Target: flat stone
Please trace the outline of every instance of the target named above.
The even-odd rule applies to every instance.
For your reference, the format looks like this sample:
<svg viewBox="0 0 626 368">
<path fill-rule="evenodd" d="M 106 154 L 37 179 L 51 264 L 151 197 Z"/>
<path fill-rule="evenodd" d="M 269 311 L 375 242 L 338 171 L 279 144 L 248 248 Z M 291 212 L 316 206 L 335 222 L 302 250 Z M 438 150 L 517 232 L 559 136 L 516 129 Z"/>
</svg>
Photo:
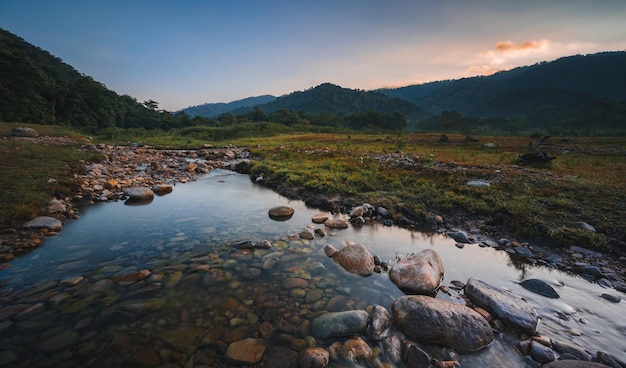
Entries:
<svg viewBox="0 0 626 368">
<path fill-rule="evenodd" d="M 542 280 L 538 279 L 528 279 L 521 282 L 520 281 L 520 285 L 526 289 L 533 292 L 547 297 L 556 299 L 561 296 L 546 282 Z"/>
<path fill-rule="evenodd" d="M 465 294 L 476 306 L 481 307 L 489 311 L 503 321 L 524 332 L 531 334 L 535 332 L 538 322 L 538 318 L 537 314 L 531 305 L 523 299 L 507 291 L 495 287 L 476 279 L 470 278 L 465 288 Z"/>
<path fill-rule="evenodd" d="M 447 233 L 448 236 L 454 240 L 459 243 L 464 243 L 468 244 L 472 242 L 471 241 L 468 237 L 466 233 L 462 231 L 452 231 Z"/>
<path fill-rule="evenodd" d="M 261 360 L 266 349 L 266 343 L 261 339 L 247 338 L 242 340 L 234 342 L 228 345 L 225 354 L 225 359 L 235 364 L 256 364 Z"/>
<path fill-rule="evenodd" d="M 397 326 L 401 331 L 415 339 L 444 344 L 453 348 L 466 351 L 476 351 L 487 347 L 494 339 L 493 331 L 486 320 L 471 308 L 458 304 L 421 295 L 410 295 L 397 298 L 392 305 L 392 312 Z"/>
<path fill-rule="evenodd" d="M 52 217 L 44 216 L 39 216 L 23 225 L 27 228 L 38 229 L 47 229 L 53 231 L 59 231 L 62 229 L 63 223 L 58 219 Z"/>
<path fill-rule="evenodd" d="M 143 201 L 150 200 L 154 198 L 154 192 L 150 188 L 142 187 L 132 187 L 124 189 L 124 193 L 128 196 L 130 200 Z"/>
<path fill-rule="evenodd" d="M 271 208 L 268 212 L 269 217 L 274 220 L 279 221 L 285 221 L 290 219 L 293 215 L 295 211 L 293 208 L 286 206 L 278 206 Z"/>
</svg>

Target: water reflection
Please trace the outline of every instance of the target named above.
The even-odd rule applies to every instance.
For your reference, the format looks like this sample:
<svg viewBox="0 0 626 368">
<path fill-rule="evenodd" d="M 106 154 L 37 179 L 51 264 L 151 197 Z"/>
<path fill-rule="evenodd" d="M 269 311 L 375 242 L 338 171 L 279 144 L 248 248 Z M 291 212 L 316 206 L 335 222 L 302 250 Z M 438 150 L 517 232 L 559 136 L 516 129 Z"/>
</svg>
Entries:
<svg viewBox="0 0 626 368">
<path fill-rule="evenodd" d="M 216 170 L 195 182 L 177 186 L 171 194 L 155 198 L 149 205 L 127 206 L 120 202 L 94 205 L 86 210 L 80 220 L 67 223 L 61 234 L 47 240 L 42 247 L 13 261 L 12 267 L 0 272 L 0 331 L 1 355 L 14 366 L 50 366 L 60 362 L 66 366 L 99 366 L 179 364 L 214 366 L 230 366 L 222 359 L 226 344 L 248 337 L 268 339 L 270 346 L 266 358 L 268 363 L 306 344 L 306 324 L 317 312 L 362 309 L 374 303 L 389 307 L 401 294 L 385 273 L 362 277 L 346 273 L 321 250 L 328 242 L 340 250 L 346 240 L 362 243 L 382 260 L 393 260 L 431 247 L 442 257 L 447 285 L 453 280 L 467 281 L 471 277 L 511 291 L 531 302 L 541 317 L 539 332 L 559 341 L 621 356 L 626 352 L 624 312 L 626 303 L 612 304 L 599 297 L 604 291 L 597 285 L 550 268 L 530 265 L 507 253 L 470 244 L 459 250 L 452 240 L 440 234 L 428 234 L 375 224 L 330 231 L 327 237 L 305 240 L 290 236 L 317 227 L 310 219 L 317 211 L 253 184 L 247 177 L 224 170 Z M 514 350 L 515 338 L 502 334 L 488 350 L 460 356 L 463 367 L 496 366 L 525 367 L 530 364 Z M 526 278 L 541 278 L 554 287 L 561 296 L 557 301 L 530 292 L 517 284 Z M 290 221 L 274 221 L 268 217 L 268 209 L 283 204 L 296 209 Z M 257 241 L 270 239 L 272 248 L 236 250 L 233 246 L 243 241 Z M 437 297 L 462 303 L 459 291 Z M 442 351 L 439 347 L 422 344 L 434 357 Z M 324 347 L 334 341 L 318 341 Z"/>
</svg>

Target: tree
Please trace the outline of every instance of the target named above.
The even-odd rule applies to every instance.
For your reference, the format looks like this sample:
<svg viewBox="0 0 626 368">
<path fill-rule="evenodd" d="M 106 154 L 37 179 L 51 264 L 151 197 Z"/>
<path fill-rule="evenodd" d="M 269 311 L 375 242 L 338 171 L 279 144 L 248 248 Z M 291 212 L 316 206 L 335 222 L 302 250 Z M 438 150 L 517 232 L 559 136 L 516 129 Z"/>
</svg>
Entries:
<svg viewBox="0 0 626 368">
<path fill-rule="evenodd" d="M 151 99 L 148 100 L 143 102 L 143 105 L 147 108 L 151 110 L 155 110 L 155 112 L 158 108 L 158 102 L 155 101 Z"/>
</svg>

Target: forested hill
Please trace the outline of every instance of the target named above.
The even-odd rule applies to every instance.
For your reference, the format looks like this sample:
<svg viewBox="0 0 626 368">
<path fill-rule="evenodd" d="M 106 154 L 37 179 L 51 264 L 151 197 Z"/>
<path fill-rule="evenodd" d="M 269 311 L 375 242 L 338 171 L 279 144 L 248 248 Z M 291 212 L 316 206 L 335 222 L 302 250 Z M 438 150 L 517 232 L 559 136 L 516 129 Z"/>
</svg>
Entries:
<svg viewBox="0 0 626 368">
<path fill-rule="evenodd" d="M 129 128 L 133 127 L 156 128 L 170 128 L 192 124 L 188 119 L 178 118 L 171 114 L 158 109 L 158 103 L 151 100 L 140 103 L 133 97 L 126 95 L 120 96 L 92 78 L 79 72 L 59 58 L 42 49 L 32 45 L 16 35 L 0 28 L 0 121 L 45 124 L 60 124 L 69 125 L 91 132 L 96 132 L 110 127 Z"/>
<path fill-rule="evenodd" d="M 325 83 L 303 91 L 297 91 L 280 97 L 269 103 L 257 106 L 262 112 L 269 113 L 283 109 L 287 109 L 297 112 L 303 112 L 315 114 L 321 113 L 338 114 L 346 114 L 364 113 L 371 111 L 383 114 L 402 113 L 409 121 L 417 121 L 428 116 L 424 111 L 408 101 L 383 94 L 378 92 L 348 89 L 329 83 Z M 236 109 L 232 113 L 236 114 L 245 113 L 252 108 Z"/>
<path fill-rule="evenodd" d="M 180 111 L 182 111 L 190 116 L 194 116 L 217 117 L 221 114 L 230 112 L 236 109 L 250 107 L 257 105 L 264 104 L 274 101 L 277 97 L 270 95 L 261 95 L 263 96 L 250 97 L 226 103 L 209 103 L 188 107 Z"/>
<path fill-rule="evenodd" d="M 444 111 L 455 111 L 464 115 L 484 117 L 491 116 L 511 117 L 516 116 L 526 117 L 541 109 L 569 108 L 602 103 L 617 103 L 626 101 L 626 52 L 605 52 L 589 55 L 577 55 L 497 73 L 492 76 L 468 78 L 415 85 L 394 89 L 380 89 L 381 93 L 404 99 L 434 114 L 438 114 Z"/>
</svg>

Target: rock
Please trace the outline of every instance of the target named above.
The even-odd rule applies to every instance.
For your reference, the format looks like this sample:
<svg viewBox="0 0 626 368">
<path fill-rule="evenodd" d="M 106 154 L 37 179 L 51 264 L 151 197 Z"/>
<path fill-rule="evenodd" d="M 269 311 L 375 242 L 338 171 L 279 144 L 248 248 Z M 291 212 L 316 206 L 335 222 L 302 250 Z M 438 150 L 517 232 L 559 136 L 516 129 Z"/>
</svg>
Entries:
<svg viewBox="0 0 626 368">
<path fill-rule="evenodd" d="M 572 221 L 571 226 L 582 229 L 590 231 L 595 233 L 596 231 L 595 227 L 585 222 L 581 222 L 583 221 L 579 222 L 573 222 Z"/>
<path fill-rule="evenodd" d="M 388 312 L 386 308 L 380 305 L 374 305 L 370 313 L 370 323 L 371 329 L 370 334 L 370 338 L 375 341 L 379 341 L 385 339 L 389 335 L 389 331 L 392 326 L 392 321 L 390 313 Z"/>
<path fill-rule="evenodd" d="M 625 361 L 619 360 L 615 357 L 603 351 L 598 351 L 597 353 L 597 357 L 599 362 L 613 368 L 622 368 L 626 366 L 626 365 Z"/>
<path fill-rule="evenodd" d="M 421 295 L 401 296 L 392 303 L 392 311 L 396 325 L 401 331 L 415 339 L 444 344 L 453 348 L 466 351 L 477 351 L 489 345 L 494 339 L 493 330 L 482 316 L 470 308 L 465 306 Z"/>
<path fill-rule="evenodd" d="M 545 363 L 553 361 L 556 359 L 555 355 L 552 349 L 536 341 L 531 341 L 530 346 L 530 355 L 532 359 L 536 361 L 541 363 Z"/>
<path fill-rule="evenodd" d="M 389 276 L 392 282 L 404 292 L 410 294 L 415 294 L 428 295 L 433 293 L 440 285 L 443 279 L 444 271 L 441 260 L 437 252 L 431 249 L 426 249 L 418 253 L 410 255 L 396 263 L 392 266 L 389 272 Z"/>
<path fill-rule="evenodd" d="M 322 348 L 308 348 L 300 352 L 298 362 L 298 368 L 324 368 L 328 365 L 329 361 L 329 355 L 328 351 Z"/>
<path fill-rule="evenodd" d="M 354 361 L 366 361 L 372 356 L 372 351 L 368 344 L 362 338 L 358 337 L 353 337 L 344 342 L 340 352 L 344 356 Z"/>
<path fill-rule="evenodd" d="M 574 271 L 580 275 L 589 275 L 594 279 L 596 279 L 602 277 L 602 272 L 599 267 L 587 265 L 585 266 L 578 266 L 573 268 Z"/>
<path fill-rule="evenodd" d="M 337 253 L 338 251 L 335 247 L 330 244 L 327 244 L 323 249 L 325 253 L 328 257 L 331 257 Z"/>
<path fill-rule="evenodd" d="M 20 137 L 38 137 L 39 133 L 34 129 L 26 127 L 13 127 L 11 131 L 11 135 L 13 136 Z"/>
<path fill-rule="evenodd" d="M 526 289 L 535 293 L 545 296 L 549 298 L 553 298 L 555 299 L 560 298 L 560 295 L 546 282 L 542 280 L 538 279 L 528 279 L 521 282 L 520 285 Z"/>
<path fill-rule="evenodd" d="M 585 361 L 591 361 L 591 356 L 587 353 L 579 348 L 564 344 L 557 341 L 553 341 L 552 344 L 555 351 L 562 355 L 564 354 L 568 354 L 574 357 L 578 360 Z"/>
<path fill-rule="evenodd" d="M 60 213 L 64 213 L 68 210 L 67 209 L 64 203 L 59 200 L 55 198 L 50 201 L 48 205 L 48 209 L 47 209 L 49 214 Z"/>
<path fill-rule="evenodd" d="M 514 249 L 513 247 L 513 252 L 517 255 L 521 256 L 522 257 L 529 258 L 533 256 L 533 252 L 529 248 L 523 247 L 515 247 Z"/>
<path fill-rule="evenodd" d="M 465 141 L 470 142 L 479 142 L 479 137 L 475 135 L 466 135 L 465 137 Z"/>
<path fill-rule="evenodd" d="M 397 365 L 402 361 L 402 344 L 399 338 L 395 335 L 391 335 L 382 341 L 382 349 L 385 355 L 389 360 L 391 362 Z"/>
<path fill-rule="evenodd" d="M 266 349 L 266 343 L 261 339 L 248 338 L 231 343 L 226 349 L 225 355 L 225 359 L 230 362 L 236 364 L 245 364 L 249 365 L 258 363 L 261 359 Z"/>
<path fill-rule="evenodd" d="M 153 192 L 157 195 L 162 195 L 170 193 L 173 191 L 173 186 L 170 184 L 156 184 L 152 189 Z"/>
<path fill-rule="evenodd" d="M 350 212 L 349 216 L 352 218 L 356 217 L 360 217 L 364 216 L 364 208 L 361 206 L 355 206 Z"/>
<path fill-rule="evenodd" d="M 326 222 L 330 217 L 331 219 L 331 215 L 327 213 L 319 213 L 312 216 L 312 222 L 318 224 L 322 224 Z"/>
<path fill-rule="evenodd" d="M 188 327 L 183 326 L 173 330 L 167 330 L 160 333 L 159 337 L 173 347 L 179 350 L 184 351 L 190 346 L 192 346 L 194 342 L 200 335 L 204 331 L 200 328 Z"/>
<path fill-rule="evenodd" d="M 60 231 L 63 225 L 61 221 L 55 218 L 46 216 L 39 216 L 23 225 L 27 228 L 38 229 L 47 229 L 53 231 Z"/>
<path fill-rule="evenodd" d="M 498 146 L 494 143 L 490 142 L 491 143 L 487 143 L 483 145 L 483 147 L 488 148 L 495 148 Z"/>
<path fill-rule="evenodd" d="M 412 343 L 406 343 L 403 347 L 403 352 L 404 360 L 407 364 L 408 367 L 415 368 L 430 368 L 431 358 L 424 350 Z"/>
<path fill-rule="evenodd" d="M 148 277 L 151 273 L 149 270 L 144 269 L 124 276 L 120 279 L 119 284 L 123 286 L 131 284 L 144 279 Z"/>
<path fill-rule="evenodd" d="M 154 192 L 150 188 L 142 187 L 132 187 L 124 189 L 124 193 L 128 196 L 130 201 L 146 201 L 154 199 Z"/>
<path fill-rule="evenodd" d="M 314 319 L 312 323 L 311 330 L 312 335 L 318 338 L 339 337 L 344 336 L 357 335 L 362 333 L 367 329 L 369 318 L 369 314 L 363 310 L 349 310 L 351 311 L 335 312 L 326 313 Z"/>
<path fill-rule="evenodd" d="M 325 226 L 331 229 L 342 229 L 347 228 L 349 227 L 349 223 L 345 220 L 338 217 L 334 217 L 329 219 L 325 222 Z"/>
<path fill-rule="evenodd" d="M 447 233 L 447 235 L 457 242 L 461 243 L 465 243 L 468 244 L 473 242 L 468 238 L 468 237 L 466 233 L 462 231 L 452 231 Z"/>
<path fill-rule="evenodd" d="M 359 243 L 357 243 L 346 241 L 346 246 L 331 256 L 335 262 L 336 262 L 348 272 L 364 276 L 368 276 L 372 274 L 375 266 L 372 255 L 366 247 Z"/>
<path fill-rule="evenodd" d="M 466 182 L 466 185 L 470 186 L 479 187 L 490 187 L 491 185 L 490 183 L 482 180 L 471 180 Z"/>
<path fill-rule="evenodd" d="M 286 221 L 290 219 L 293 215 L 295 211 L 293 208 L 286 206 L 278 206 L 271 208 L 268 212 L 269 217 L 274 220 L 277 221 Z"/>
<path fill-rule="evenodd" d="M 596 257 L 602 257 L 602 254 L 598 252 L 582 247 L 574 245 L 569 247 L 570 250 L 574 252 L 589 256 Z"/>
<path fill-rule="evenodd" d="M 465 288 L 465 294 L 475 305 L 486 309 L 498 318 L 518 329 L 529 334 L 533 334 L 536 329 L 538 321 L 537 314 L 531 305 L 523 299 L 509 292 L 495 287 L 476 279 L 470 278 Z"/>
<path fill-rule="evenodd" d="M 609 294 L 604 293 L 600 296 L 604 299 L 609 301 L 613 303 L 619 303 L 621 300 L 622 299 L 618 296 L 616 296 Z"/>
</svg>

